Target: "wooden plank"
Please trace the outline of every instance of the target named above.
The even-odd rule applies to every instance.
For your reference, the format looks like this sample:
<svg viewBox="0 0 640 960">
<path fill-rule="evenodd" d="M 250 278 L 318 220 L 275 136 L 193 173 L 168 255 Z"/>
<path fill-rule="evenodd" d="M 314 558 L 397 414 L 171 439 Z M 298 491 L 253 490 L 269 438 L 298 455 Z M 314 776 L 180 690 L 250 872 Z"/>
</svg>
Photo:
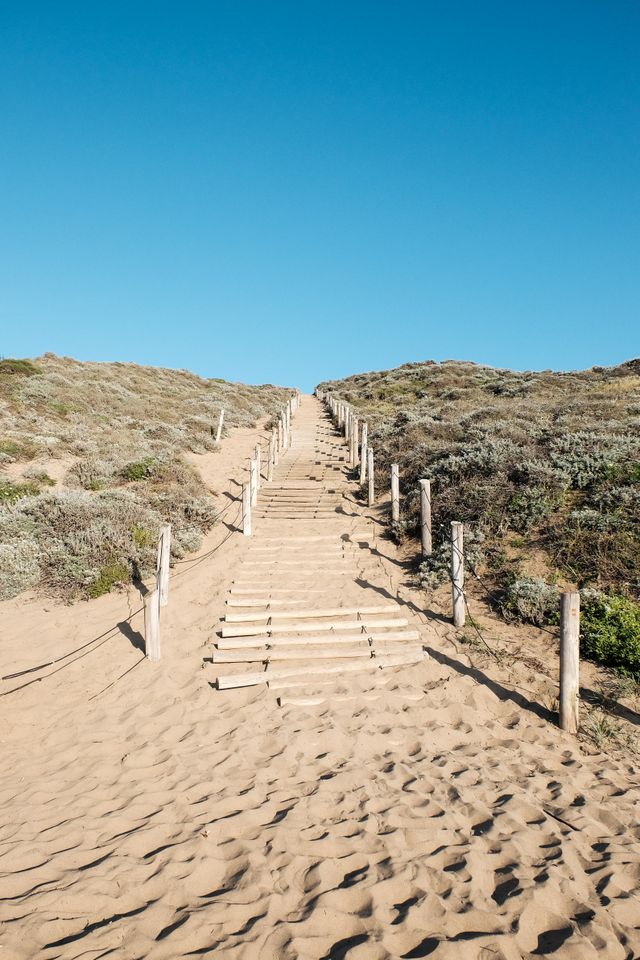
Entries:
<svg viewBox="0 0 640 960">
<path fill-rule="evenodd" d="M 359 630 L 366 632 L 382 627 L 395 627 L 406 626 L 409 621 L 405 618 L 395 618 L 373 622 L 368 624 L 364 621 L 328 621 L 324 623 L 297 622 L 286 624 L 254 625 L 250 626 L 234 625 L 223 625 L 221 631 L 221 637 L 234 637 L 258 635 L 268 636 L 278 633 L 311 632 L 316 631 L 320 632 L 336 630 Z"/>
<path fill-rule="evenodd" d="M 302 611 L 270 610 L 263 613 L 249 613 L 229 614 L 225 615 L 225 621 L 237 623 L 267 619 L 289 619 L 298 617 L 307 618 L 317 618 L 341 616 L 365 615 L 395 613 L 399 609 L 396 603 L 380 605 L 351 607 L 313 608 Z"/>
<path fill-rule="evenodd" d="M 258 672 L 249 672 L 218 677 L 217 682 L 218 689 L 229 689 L 279 681 L 295 677 L 318 675 L 340 675 L 351 672 L 365 671 L 416 663 L 426 659 L 427 655 L 423 650 L 419 653 L 394 655 L 365 659 L 355 663 L 327 664 L 309 664 L 302 666 L 279 667 Z"/>
<path fill-rule="evenodd" d="M 212 662 L 217 663 L 268 662 L 275 661 L 319 659 L 334 659 L 372 656 L 372 649 L 366 641 L 354 646 L 353 641 L 350 646 L 307 648 L 298 647 L 290 648 L 279 647 L 271 649 L 222 650 L 212 649 Z"/>
<path fill-rule="evenodd" d="M 265 638 L 264 636 L 219 638 L 215 641 L 218 649 L 225 650 L 298 645 L 303 646 L 321 645 L 329 643 L 352 643 L 356 640 L 400 642 L 406 640 L 420 640 L 420 633 L 414 629 L 405 631 L 392 631 L 388 633 L 368 632 L 361 635 L 352 633 L 342 634 L 337 633 L 313 635 L 304 635 L 299 637 L 281 636 L 276 636 Z"/>
</svg>

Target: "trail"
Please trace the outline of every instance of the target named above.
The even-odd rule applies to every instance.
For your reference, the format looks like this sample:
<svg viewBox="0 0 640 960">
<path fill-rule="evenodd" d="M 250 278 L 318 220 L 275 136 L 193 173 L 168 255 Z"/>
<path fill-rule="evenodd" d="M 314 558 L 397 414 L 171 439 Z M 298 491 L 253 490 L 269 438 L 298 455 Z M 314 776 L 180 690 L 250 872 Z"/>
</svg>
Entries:
<svg viewBox="0 0 640 960">
<path fill-rule="evenodd" d="M 344 458 L 347 453 L 316 399 L 305 397 L 293 423 L 293 442 L 257 501 L 252 538 L 235 533 L 213 557 L 173 582 L 163 630 L 163 661 L 145 662 L 93 701 L 125 647 L 106 647 L 102 666 L 85 662 L 2 703 L 14 722 L 3 729 L 0 849 L 0 940 L 2 960 L 213 956 L 257 960 L 376 960 L 420 957 L 511 960 L 544 956 L 628 960 L 640 953 L 640 838 L 637 770 L 631 765 L 588 755 L 531 707 L 500 694 L 500 684 L 483 679 L 397 586 L 404 570 L 380 527 L 378 514 L 357 503 Z M 248 626 L 250 645 L 226 647 L 227 652 L 291 650 L 295 676 L 247 687 L 218 690 L 218 678 L 281 669 L 282 661 L 216 662 L 232 625 Z M 355 618 L 359 656 L 344 657 L 331 648 Z M 303 650 L 292 640 L 322 634 L 318 627 L 334 619 L 343 625 Z M 380 667 L 388 647 L 407 651 L 417 662 Z M 359 664 L 359 669 L 323 676 L 312 673 L 317 665 Z M 406 619 L 406 625 L 376 628 L 381 619 Z M 379 634 L 400 633 L 397 640 L 368 639 Z M 362 613 L 382 604 L 393 612 Z M 255 634 L 255 625 L 283 630 Z M 252 613 L 261 620 L 226 619 Z M 356 612 L 319 616 L 326 609 Z"/>
</svg>

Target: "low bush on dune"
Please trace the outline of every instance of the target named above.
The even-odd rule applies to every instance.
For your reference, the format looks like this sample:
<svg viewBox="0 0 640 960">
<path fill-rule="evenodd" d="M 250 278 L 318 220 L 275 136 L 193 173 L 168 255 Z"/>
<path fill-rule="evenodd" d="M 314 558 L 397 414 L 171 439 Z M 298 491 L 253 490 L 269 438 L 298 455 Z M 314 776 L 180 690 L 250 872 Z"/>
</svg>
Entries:
<svg viewBox="0 0 640 960">
<path fill-rule="evenodd" d="M 520 373 L 457 362 L 410 364 L 400 368 L 323 383 L 318 386 L 349 403 L 368 424 L 370 443 L 375 452 L 377 489 L 388 488 L 390 463 L 400 464 L 402 513 L 394 532 L 398 537 L 419 534 L 419 478 L 432 480 L 434 556 L 420 566 L 421 583 L 433 587 L 447 578 L 450 522 L 456 520 L 465 522 L 465 539 L 490 586 L 497 608 L 512 618 L 543 625 L 558 615 L 558 588 L 553 584 L 561 580 L 612 598 L 612 603 L 636 603 L 640 597 L 640 577 L 637 559 L 640 554 L 640 360 L 618 366 L 571 373 L 533 372 Z M 583 646 L 590 656 L 611 662 L 604 646 L 586 638 Z M 633 616 L 624 620 L 632 634 L 638 629 Z M 533 569 L 546 566 L 547 577 L 540 579 Z M 628 670 L 633 656 L 624 654 Z"/>
<path fill-rule="evenodd" d="M 48 354 L 36 360 L 0 360 L 0 464 L 25 464 L 20 479 L 0 478 L 0 599 L 7 599 L 30 587 L 68 600 L 98 596 L 129 580 L 148 575 L 155 567 L 157 540 L 161 526 L 172 523 L 172 554 L 176 559 L 200 547 L 203 536 L 215 522 L 214 500 L 184 455 L 216 450 L 215 435 L 221 406 L 225 408 L 225 428 L 254 426 L 258 419 L 275 414 L 291 391 L 269 385 L 256 387 L 200 378 L 192 373 L 117 363 L 84 363 Z M 30 462 L 62 458 L 72 460 L 63 480 L 55 485 L 44 467 Z"/>
</svg>

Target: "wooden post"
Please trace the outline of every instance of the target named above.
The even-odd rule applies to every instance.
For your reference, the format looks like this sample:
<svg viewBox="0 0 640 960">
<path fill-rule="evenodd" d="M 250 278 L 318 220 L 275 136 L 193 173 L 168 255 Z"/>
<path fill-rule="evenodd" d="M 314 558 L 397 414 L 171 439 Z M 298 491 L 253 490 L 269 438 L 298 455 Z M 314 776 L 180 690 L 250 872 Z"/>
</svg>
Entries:
<svg viewBox="0 0 640 960">
<path fill-rule="evenodd" d="M 271 482 L 273 479 L 273 472 L 275 457 L 275 443 L 274 432 L 273 430 L 269 442 L 267 472 L 267 481 Z"/>
<path fill-rule="evenodd" d="M 216 443 L 220 442 L 222 431 L 224 419 L 224 414 L 225 412 L 223 407 L 220 412 L 219 419 L 216 436 Z"/>
<path fill-rule="evenodd" d="M 560 647 L 560 676 L 559 719 L 561 729 L 574 734 L 579 730 L 579 635 L 580 609 L 580 593 L 571 591 L 561 593 Z"/>
<path fill-rule="evenodd" d="M 171 525 L 169 524 L 162 527 L 158 544 L 157 563 L 157 585 L 159 590 L 160 606 L 163 607 L 168 604 L 169 584 L 169 569 L 171 542 Z"/>
<path fill-rule="evenodd" d="M 395 522 L 399 521 L 399 468 L 397 464 L 391 464 L 391 519 Z"/>
<path fill-rule="evenodd" d="M 350 440 L 350 462 L 352 467 L 356 468 L 358 464 L 358 449 L 359 427 L 358 417 L 353 416 L 350 429 L 351 433 Z"/>
<path fill-rule="evenodd" d="M 246 483 L 243 486 L 242 497 L 243 534 L 246 536 L 252 536 L 251 502 L 251 483 Z"/>
<path fill-rule="evenodd" d="M 277 428 L 278 434 L 278 448 L 280 452 L 283 452 L 284 438 L 284 428 L 282 416 L 280 416 L 278 420 Z"/>
<path fill-rule="evenodd" d="M 256 462 L 256 493 L 260 489 L 261 485 L 261 452 L 260 445 L 256 443 L 254 454 L 254 458 Z"/>
<path fill-rule="evenodd" d="M 250 500 L 252 508 L 257 502 L 257 470 L 256 471 L 257 463 L 254 457 L 250 462 L 250 477 L 249 481 L 250 489 Z"/>
<path fill-rule="evenodd" d="M 431 493 L 430 480 L 426 479 L 419 480 L 421 491 L 421 534 L 422 552 L 423 558 L 432 555 L 432 530 L 431 507 Z"/>
<path fill-rule="evenodd" d="M 160 607 L 159 592 L 157 588 L 145 595 L 144 602 L 144 613 L 145 655 L 151 661 L 156 662 L 161 659 L 160 632 Z"/>
<path fill-rule="evenodd" d="M 453 623 L 456 628 L 464 627 L 465 621 L 464 574 L 464 550 L 463 533 L 464 525 L 460 522 L 451 522 L 451 542 L 452 546 L 451 561 Z"/>
<path fill-rule="evenodd" d="M 277 427 L 274 426 L 272 429 L 273 456 L 273 464 L 275 467 L 278 463 L 279 458 L 278 447 L 278 432 Z"/>
<path fill-rule="evenodd" d="M 373 448 L 369 447 L 367 449 L 367 460 L 368 482 L 368 504 L 370 507 L 374 505 L 375 499 L 374 474 L 374 453 Z"/>
<path fill-rule="evenodd" d="M 366 478 L 367 470 L 367 456 L 368 434 L 368 425 L 365 421 L 362 427 L 362 431 L 360 455 L 360 483 L 363 484 Z"/>
</svg>

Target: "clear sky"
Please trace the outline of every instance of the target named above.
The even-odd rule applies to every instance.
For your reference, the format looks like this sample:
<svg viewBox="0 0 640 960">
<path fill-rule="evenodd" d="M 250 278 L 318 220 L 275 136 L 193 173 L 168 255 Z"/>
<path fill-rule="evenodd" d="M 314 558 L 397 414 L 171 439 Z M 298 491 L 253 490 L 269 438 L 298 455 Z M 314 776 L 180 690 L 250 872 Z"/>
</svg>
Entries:
<svg viewBox="0 0 640 960">
<path fill-rule="evenodd" d="M 616 363 L 640 353 L 640 4 L 635 0 L 385 0 L 81 0 L 0 0 L 0 355 L 32 356 L 49 350 L 83 359 L 115 359 L 192 369 L 204 375 L 312 387 L 319 380 L 416 360 L 458 358 L 523 369 Z"/>
</svg>

